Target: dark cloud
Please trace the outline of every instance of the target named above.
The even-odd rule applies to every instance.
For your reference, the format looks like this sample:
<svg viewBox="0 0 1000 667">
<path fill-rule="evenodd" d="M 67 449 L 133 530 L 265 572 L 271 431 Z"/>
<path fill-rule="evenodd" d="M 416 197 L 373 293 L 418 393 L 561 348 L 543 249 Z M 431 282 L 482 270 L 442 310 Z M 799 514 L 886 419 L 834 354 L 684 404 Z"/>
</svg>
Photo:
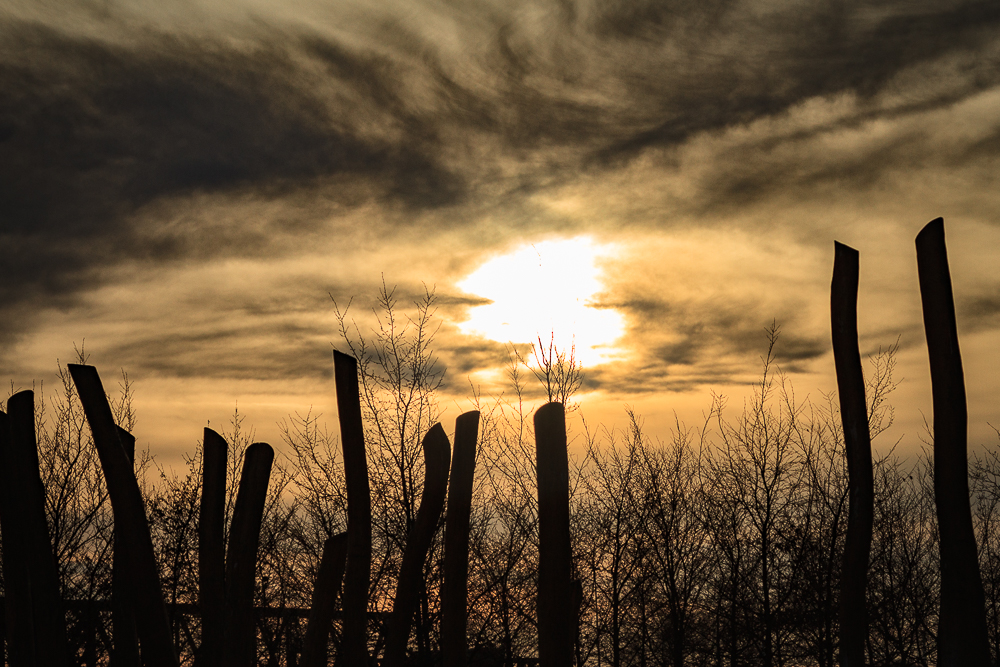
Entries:
<svg viewBox="0 0 1000 667">
<path fill-rule="evenodd" d="M 734 147 L 724 152 L 717 161 L 718 167 L 702 179 L 699 185 L 705 195 L 698 208 L 703 212 L 738 209 L 750 205 L 768 201 L 781 194 L 800 197 L 830 191 L 848 193 L 854 197 L 884 188 L 886 179 L 893 177 L 900 170 L 917 168 L 926 158 L 927 136 L 922 132 L 914 130 L 865 146 L 864 150 L 847 152 L 842 155 L 825 155 L 807 158 L 814 150 L 803 135 L 800 150 L 778 159 L 754 142 Z M 784 145 L 793 147 L 797 141 L 789 140 Z"/>
<path fill-rule="evenodd" d="M 629 323 L 628 347 L 640 361 L 622 368 L 611 364 L 588 371 L 587 387 L 591 389 L 613 389 L 629 393 L 664 391 L 690 391 L 728 382 L 746 372 L 747 362 L 766 354 L 769 328 L 776 326 L 779 333 L 773 355 L 776 363 L 785 372 L 799 372 L 808 368 L 808 363 L 828 353 L 831 345 L 826 339 L 810 334 L 799 307 L 791 299 L 777 311 L 764 300 L 740 300 L 719 296 L 706 300 L 672 300 L 667 296 L 628 299 L 610 304 L 624 313 Z"/>
<path fill-rule="evenodd" d="M 390 182 L 391 191 L 419 206 L 446 203 L 460 194 L 458 182 L 433 163 L 421 141 L 429 138 L 409 133 L 407 146 L 358 135 L 356 119 L 342 117 L 309 87 L 317 82 L 308 78 L 286 49 L 265 42 L 245 50 L 151 33 L 143 50 L 63 35 L 42 27 L 24 27 L 4 50 L 18 53 L 1 64 L 5 94 L 1 122 L 8 159 L 3 198 L 12 220 L 8 227 L 19 231 L 45 229 L 88 232 L 100 217 L 116 217 L 159 197 L 253 186 L 274 197 L 309 184 L 310 180 L 343 172 Z M 333 88 L 353 81 L 327 80 Z M 376 95 L 373 103 L 385 102 L 386 95 Z"/>
<path fill-rule="evenodd" d="M 963 89 L 948 96 L 952 100 L 1000 82 L 995 54 L 987 57 L 983 48 L 996 42 L 1000 6 L 993 2 L 878 3 L 837 1 L 770 10 L 762 4 L 734 2 L 694 3 L 651 2 L 614 3 L 600 24 L 606 33 L 617 37 L 681 45 L 658 68 L 632 75 L 645 93 L 643 107 L 662 116 L 658 122 L 647 111 L 646 122 L 651 123 L 601 151 L 603 158 L 632 154 L 648 146 L 677 144 L 695 133 L 728 127 L 779 114 L 805 99 L 849 92 L 858 94 L 862 100 L 874 98 L 902 71 L 948 57 L 963 57 L 966 61 L 959 81 L 951 81 Z M 910 94 L 938 99 L 936 91 L 909 90 Z M 871 114 L 862 107 L 858 114 Z"/>
<path fill-rule="evenodd" d="M 244 324 L 227 324 L 213 323 L 208 327 L 192 326 L 186 330 L 157 333 L 153 330 L 139 333 L 126 341 L 100 346 L 101 358 L 112 359 L 123 368 L 142 368 L 145 375 L 252 380 L 286 380 L 292 378 L 313 378 L 324 381 L 332 377 L 332 348 L 329 341 L 330 331 L 327 326 L 292 323 L 288 319 L 270 323 L 256 321 Z"/>
<path fill-rule="evenodd" d="M 474 372 L 493 368 L 502 367 L 509 362 L 510 358 L 509 346 L 495 341 L 479 338 L 472 342 L 456 345 L 443 345 L 439 352 L 449 360 L 445 381 L 445 387 L 453 393 L 460 394 L 469 390 L 470 386 L 469 376 Z"/>
<path fill-rule="evenodd" d="M 956 318 L 961 331 L 970 333 L 985 330 L 994 329 L 1000 322 L 1000 294 L 982 294 L 976 296 L 965 298 L 958 297 L 956 305 Z"/>
<path fill-rule="evenodd" d="M 214 256 L 260 253 L 277 236 L 294 235 L 302 219 L 286 220 L 280 229 L 257 230 L 240 224 L 174 229 L 169 220 L 140 213 L 159 202 L 209 193 L 251 192 L 256 199 L 280 199 L 332 178 L 348 178 L 374 184 L 369 194 L 421 209 L 455 202 L 463 196 L 462 178 L 437 164 L 424 136 L 400 143 L 356 131 L 357 123 L 311 90 L 309 79 L 287 50 L 264 44 L 245 50 L 152 33 L 140 48 L 69 36 L 38 25 L 5 25 L 0 60 L 0 140 L 4 157 L 0 164 L 0 285 L 0 308 L 29 300 L 47 305 L 97 284 L 106 268 L 122 261 L 167 261 L 206 251 Z M 329 194 L 351 205 L 351 188 L 336 188 Z"/>
</svg>

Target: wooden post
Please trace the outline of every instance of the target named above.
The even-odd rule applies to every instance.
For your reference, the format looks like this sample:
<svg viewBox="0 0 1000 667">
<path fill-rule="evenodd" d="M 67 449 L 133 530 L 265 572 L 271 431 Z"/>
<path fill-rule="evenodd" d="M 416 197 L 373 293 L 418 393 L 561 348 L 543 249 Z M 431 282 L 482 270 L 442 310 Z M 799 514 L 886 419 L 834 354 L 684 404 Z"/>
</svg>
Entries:
<svg viewBox="0 0 1000 667">
<path fill-rule="evenodd" d="M 334 351 L 334 370 L 343 455 L 348 509 L 348 549 L 342 605 L 343 621 L 341 648 L 335 662 L 340 667 L 365 667 L 368 663 L 368 640 L 367 611 L 371 561 L 371 503 L 358 382 L 357 362 L 353 357 Z"/>
<path fill-rule="evenodd" d="M 15 393 L 7 402 L 9 430 L 9 475 L 16 477 L 15 511 L 21 515 L 18 521 L 23 530 L 23 550 L 30 591 L 35 664 L 46 666 L 66 665 L 69 657 L 65 621 L 65 613 L 59 588 L 58 571 L 52 548 L 45 511 L 45 492 L 40 475 L 36 433 L 33 392 L 28 390 Z"/>
<path fill-rule="evenodd" d="M 841 667 L 865 667 L 865 646 L 868 634 L 866 606 L 866 586 L 874 516 L 874 490 L 870 433 L 862 365 L 858 343 L 857 306 L 859 275 L 859 255 L 857 250 L 835 242 L 835 258 L 831 291 L 831 315 L 833 347 L 848 469 L 849 503 L 848 523 L 842 565 L 839 617 L 840 627 L 840 648 L 839 659 Z"/>
<path fill-rule="evenodd" d="M 198 532 L 199 548 L 199 602 L 201 618 L 201 644 L 196 657 L 197 667 L 214 667 L 222 664 L 224 647 L 225 603 L 225 543 L 224 538 L 227 460 L 228 456 L 228 445 L 221 435 L 209 428 L 205 428 L 203 437 L 202 484 Z"/>
<path fill-rule="evenodd" d="M 257 664 L 256 637 L 254 618 L 254 589 L 258 546 L 271 468 L 274 456 L 273 448 L 266 443 L 258 442 L 250 445 L 246 451 L 233 513 L 226 559 L 225 591 L 226 601 L 224 636 L 224 667 L 253 667 Z"/>
<path fill-rule="evenodd" d="M 941 601 L 937 639 L 939 667 L 987 667 L 991 661 L 987 635 L 984 592 L 981 579 L 971 513 L 967 466 L 967 406 L 954 303 L 942 218 L 937 218 L 926 225 L 916 238 L 918 272 L 932 383 L 934 446 L 934 487 L 940 538 L 939 543 L 941 575 L 940 593 Z"/>
<path fill-rule="evenodd" d="M 34 628 L 30 585 L 27 570 L 26 540 L 24 536 L 23 517 L 19 504 L 24 481 L 22 476 L 16 474 L 17 458 L 11 450 L 9 418 L 6 413 L 0 411 L 0 533 L 2 537 L 5 604 L 5 634 L 9 665 L 34 665 Z"/>
<path fill-rule="evenodd" d="M 480 413 L 476 410 L 460 415 L 456 421 L 455 439 L 448 493 L 445 534 L 444 579 L 441 607 L 441 648 L 443 667 L 465 667 L 467 654 L 467 612 L 468 545 L 470 526 L 470 519 Z"/>
<path fill-rule="evenodd" d="M 8 628 L 7 606 L 5 602 L 0 604 L 3 608 L 0 612 L 0 664 L 9 665 L 9 654 L 7 648 L 7 626 Z M 6 414 L 0 411 L 0 429 L 6 428 Z M 3 447 L 4 438 L 0 435 L 0 447 Z M 0 465 L 2 465 L 3 458 L 0 454 Z M 2 542 L 2 536 L 0 536 L 0 542 Z M 2 528 L 0 528 L 0 533 L 2 533 Z"/>
<path fill-rule="evenodd" d="M 176 667 L 178 663 L 171 637 L 170 626 L 160 584 L 157 566 L 143 500 L 131 465 L 122 445 L 101 380 L 96 369 L 88 365 L 68 364 L 68 368 L 77 388 L 84 411 L 91 428 L 105 478 L 114 516 L 115 527 L 124 538 L 128 562 L 126 574 L 134 592 L 136 629 L 141 646 L 142 661 L 146 667 Z"/>
<path fill-rule="evenodd" d="M 301 658 L 299 662 L 300 667 L 325 667 L 328 663 L 328 645 L 336 599 L 341 589 L 347 557 L 348 536 L 346 532 L 328 538 L 325 542 L 317 578 L 313 592 Z"/>
<path fill-rule="evenodd" d="M 538 498 L 539 551 L 537 613 L 539 667 L 571 667 L 573 660 L 573 627 L 575 623 L 570 602 L 572 598 L 571 573 L 571 548 L 569 522 L 568 458 L 564 406 L 557 402 L 550 402 L 538 409 L 534 417 Z"/>
<path fill-rule="evenodd" d="M 285 667 L 299 667 L 299 659 L 301 651 L 301 639 L 300 624 L 298 614 L 289 611 L 283 619 L 283 630 L 285 653 Z"/>
<path fill-rule="evenodd" d="M 45 511 L 45 494 L 40 475 L 35 427 L 33 391 L 16 392 L 7 402 L 8 413 L 0 422 L 0 495 L 0 519 L 3 543 L 5 583 L 7 587 L 7 628 L 12 664 L 37 665 L 66 665 L 69 656 L 66 636 L 65 615 L 60 594 L 57 569 L 51 545 Z"/>
<path fill-rule="evenodd" d="M 140 654 L 136 629 L 133 593 L 126 572 L 128 560 L 126 541 L 119 530 L 113 531 L 112 589 L 112 640 L 113 644 L 109 663 L 110 667 L 140 667 Z M 118 427 L 119 438 L 134 473 L 135 437 L 123 428 Z"/>
<path fill-rule="evenodd" d="M 94 600 L 89 600 L 84 603 L 81 610 L 83 633 L 83 647 L 81 659 L 83 667 L 99 667 L 97 645 L 100 620 L 99 615 L 96 609 Z"/>
<path fill-rule="evenodd" d="M 406 662 L 406 652 L 413 614 L 417 606 L 425 558 L 434 536 L 447 493 L 451 446 L 442 426 L 438 422 L 428 432 L 422 441 L 424 457 L 425 477 L 421 500 L 415 523 L 407 538 L 395 593 L 393 608 L 389 621 L 384 658 L 381 664 L 385 667 L 400 667 Z"/>
</svg>

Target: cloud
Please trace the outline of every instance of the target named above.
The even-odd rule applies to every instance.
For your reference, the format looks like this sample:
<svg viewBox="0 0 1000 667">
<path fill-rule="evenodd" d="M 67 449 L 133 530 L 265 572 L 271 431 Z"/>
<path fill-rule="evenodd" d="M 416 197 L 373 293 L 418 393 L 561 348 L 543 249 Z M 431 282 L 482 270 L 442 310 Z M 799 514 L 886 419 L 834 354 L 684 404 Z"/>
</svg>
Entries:
<svg viewBox="0 0 1000 667">
<path fill-rule="evenodd" d="M 707 300 L 673 301 L 664 295 L 655 305 L 647 303 L 636 309 L 629 303 L 617 304 L 632 323 L 629 345 L 637 362 L 599 367 L 588 371 L 587 388 L 632 393 L 702 390 L 706 387 L 729 383 L 738 378 L 746 379 L 749 369 L 757 370 L 752 362 L 767 351 L 767 329 L 776 324 L 781 332 L 775 350 L 775 361 L 786 372 L 808 372 L 810 362 L 828 353 L 830 345 L 824 336 L 811 331 L 811 324 L 796 315 L 796 303 L 778 311 L 759 301 L 724 297 Z"/>
<path fill-rule="evenodd" d="M 610 11 L 597 21 L 614 38 L 649 43 L 649 58 L 633 76 L 646 93 L 644 108 L 662 117 L 607 149 L 606 156 L 631 153 L 651 145 L 676 145 L 694 134 L 775 116 L 807 99 L 851 92 L 879 107 L 879 98 L 900 74 L 958 55 L 968 63 L 964 75 L 950 84 L 963 86 L 965 95 L 997 82 L 996 69 L 983 62 L 984 47 L 996 45 L 995 27 L 1000 19 L 1000 9 L 986 2 L 916 3 L 886 7 L 864 2 L 833 2 L 804 5 L 783 5 L 749 2 L 677 3 L 610 3 Z M 933 72 L 925 70 L 922 85 L 908 85 L 909 94 L 935 96 Z M 985 60 L 995 62 L 993 49 Z"/>
<path fill-rule="evenodd" d="M 359 274 L 331 280 L 341 297 L 373 290 L 380 272 L 417 294 L 415 270 L 433 266 L 444 283 L 521 237 L 589 232 L 612 237 L 742 226 L 772 233 L 792 247 L 828 244 L 833 217 L 910 198 L 914 181 L 939 168 L 988 186 L 997 155 L 996 89 L 1000 81 L 1000 8 L 989 2 L 667 2 L 644 0 L 495 3 L 315 3 L 189 2 L 189 16 L 160 4 L 97 7 L 81 2 L 66 15 L 20 3 L 0 25 L 0 262 L 0 340 L 8 344 L 46 320 L 41 311 L 87 310 L 89 298 L 111 285 L 235 258 L 264 263 L 323 252 Z M 786 330 L 779 352 L 790 367 L 803 368 L 827 349 L 808 304 L 822 289 L 789 294 L 787 286 L 818 267 L 781 256 L 800 272 L 755 282 L 757 295 L 730 289 L 740 276 L 715 275 L 716 296 L 661 294 L 677 280 L 643 253 L 624 276 L 649 275 L 649 295 L 624 279 L 609 285 L 606 303 L 631 317 L 635 348 L 648 365 L 634 368 L 637 387 L 690 386 L 739 373 L 737 358 L 760 351 L 761 328 L 776 317 Z M 213 320 L 176 333 L 177 340 L 218 360 L 206 373 L 235 374 L 246 357 L 292 374 L 313 372 L 295 359 L 320 352 L 324 322 L 267 322 L 260 329 Z M 179 373 L 194 359 L 158 335 L 136 332 L 116 348 L 123 357 L 164 373 Z M 497 346 L 442 335 L 462 374 L 496 363 Z M 988 205 L 946 184 L 921 187 L 922 196 L 980 215 Z M 442 314 L 459 318 L 471 303 L 443 288 Z M 239 315 L 261 322 L 288 303 L 280 300 Z M 252 352 L 261 340 L 287 345 L 291 356 Z M 590 376 L 592 387 L 622 380 L 604 369 Z M 257 337 L 257 342 L 228 349 L 226 341 Z M 198 308 L 224 310 L 215 294 Z M 451 258 L 413 259 L 419 253 L 450 254 Z M 761 270 L 745 260 L 745 276 Z"/>
<path fill-rule="evenodd" d="M 359 131 L 344 109 L 331 108 L 321 96 L 311 93 L 309 75 L 286 51 L 265 43 L 246 50 L 152 33 L 140 49 L 64 34 L 36 25 L 8 26 L 0 59 L 0 136 L 5 158 L 0 166 L 0 208 L 3 212 L 0 307 L 31 300 L 44 303 L 94 287 L 108 267 L 126 261 L 162 262 L 185 258 L 197 245 L 210 246 L 214 256 L 264 252 L 271 247 L 270 237 L 292 236 L 311 216 L 300 209 L 281 229 L 269 228 L 263 236 L 252 226 L 236 222 L 223 230 L 209 225 L 178 229 L 177 209 L 168 221 L 158 214 L 167 204 L 212 194 L 272 201 L 294 200 L 296 193 L 321 188 L 325 199 L 348 206 L 380 197 L 407 207 L 436 207 L 463 197 L 463 179 L 435 162 L 433 151 L 411 136 L 405 143 Z"/>
<path fill-rule="evenodd" d="M 1000 326 L 1000 295 L 994 293 L 964 296 L 956 295 L 956 317 L 960 332 L 964 334 L 993 330 Z"/>
</svg>

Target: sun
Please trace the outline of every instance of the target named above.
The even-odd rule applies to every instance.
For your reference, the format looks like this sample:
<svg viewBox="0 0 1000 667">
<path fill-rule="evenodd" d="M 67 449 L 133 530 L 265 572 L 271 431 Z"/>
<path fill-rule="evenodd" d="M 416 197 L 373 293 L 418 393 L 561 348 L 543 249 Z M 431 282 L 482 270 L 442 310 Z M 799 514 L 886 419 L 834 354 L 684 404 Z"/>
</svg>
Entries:
<svg viewBox="0 0 1000 667">
<path fill-rule="evenodd" d="M 498 342 L 531 343 L 541 338 L 546 344 L 553 335 L 557 348 L 567 350 L 576 345 L 576 359 L 585 366 L 595 366 L 621 357 L 622 352 L 614 343 L 623 336 L 625 328 L 623 315 L 612 308 L 597 307 L 595 299 L 603 290 L 601 260 L 617 255 L 617 247 L 596 243 L 592 238 L 584 236 L 569 239 L 549 240 L 523 246 L 508 254 L 490 259 L 457 285 L 462 290 L 490 300 L 489 304 L 473 307 L 468 320 L 458 325 L 464 333 L 484 336 Z"/>
</svg>

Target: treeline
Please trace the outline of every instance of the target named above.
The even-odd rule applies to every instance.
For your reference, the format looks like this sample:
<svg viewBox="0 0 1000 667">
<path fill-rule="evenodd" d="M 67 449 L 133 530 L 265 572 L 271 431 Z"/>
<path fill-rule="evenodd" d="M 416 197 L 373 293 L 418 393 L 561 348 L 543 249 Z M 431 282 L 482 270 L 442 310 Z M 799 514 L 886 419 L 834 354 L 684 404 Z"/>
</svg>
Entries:
<svg viewBox="0 0 1000 667">
<path fill-rule="evenodd" d="M 569 471 L 573 570 L 580 600 L 564 602 L 565 613 L 578 614 L 575 652 L 577 665 L 833 666 L 838 660 L 838 593 L 848 508 L 847 470 L 841 421 L 835 396 L 799 400 L 774 362 L 778 331 L 771 329 L 760 377 L 742 408 L 734 410 L 717 395 L 703 423 L 692 429 L 680 423 L 662 440 L 646 432 L 641 416 L 630 412 L 624 429 L 575 427 Z M 509 389 L 499 397 L 472 396 L 481 419 L 470 533 L 468 577 L 468 664 L 513 666 L 537 655 L 536 587 L 538 558 L 535 454 L 528 385 L 540 380 L 544 395 L 570 405 L 581 376 L 573 355 L 538 344 L 533 364 L 513 362 L 508 371 Z M 372 558 L 369 615 L 370 655 L 381 656 L 406 537 L 415 522 L 423 484 L 422 438 L 440 416 L 436 400 L 443 374 L 433 355 L 433 295 L 428 294 L 411 317 L 402 317 L 390 291 L 382 294 L 380 327 L 366 340 L 340 312 L 341 333 L 358 362 L 372 501 Z M 282 425 L 283 451 L 272 470 L 258 552 L 256 587 L 258 664 L 295 665 L 301 645 L 300 611 L 308 608 L 325 540 L 346 530 L 346 498 L 339 440 L 311 413 L 291 417 Z M 69 638 L 79 665 L 107 664 L 112 576 L 113 522 L 99 461 L 71 378 L 61 368 L 59 392 L 36 404 L 36 428 L 49 527 L 68 615 Z M 931 463 L 927 455 L 906 461 L 893 454 L 893 443 L 876 442 L 874 535 L 869 566 L 867 655 L 870 665 L 935 665 L 940 574 Z M 198 526 L 202 456 L 198 448 L 180 473 L 162 469 L 141 449 L 136 459 L 171 625 L 182 664 L 193 664 L 200 641 L 198 617 Z M 994 660 L 1000 653 L 1000 457 L 991 452 L 970 461 L 973 510 Z M 425 563 L 410 643 L 411 664 L 438 663 L 444 537 L 440 525 Z M 893 348 L 871 358 L 867 384 L 869 423 L 875 437 L 892 424 Z M 228 527 L 242 458 L 254 435 L 237 412 L 223 435 L 229 443 Z M 131 388 L 125 375 L 113 407 L 117 424 L 132 431 Z M 342 620 L 336 616 L 329 655 L 337 655 Z"/>
</svg>

